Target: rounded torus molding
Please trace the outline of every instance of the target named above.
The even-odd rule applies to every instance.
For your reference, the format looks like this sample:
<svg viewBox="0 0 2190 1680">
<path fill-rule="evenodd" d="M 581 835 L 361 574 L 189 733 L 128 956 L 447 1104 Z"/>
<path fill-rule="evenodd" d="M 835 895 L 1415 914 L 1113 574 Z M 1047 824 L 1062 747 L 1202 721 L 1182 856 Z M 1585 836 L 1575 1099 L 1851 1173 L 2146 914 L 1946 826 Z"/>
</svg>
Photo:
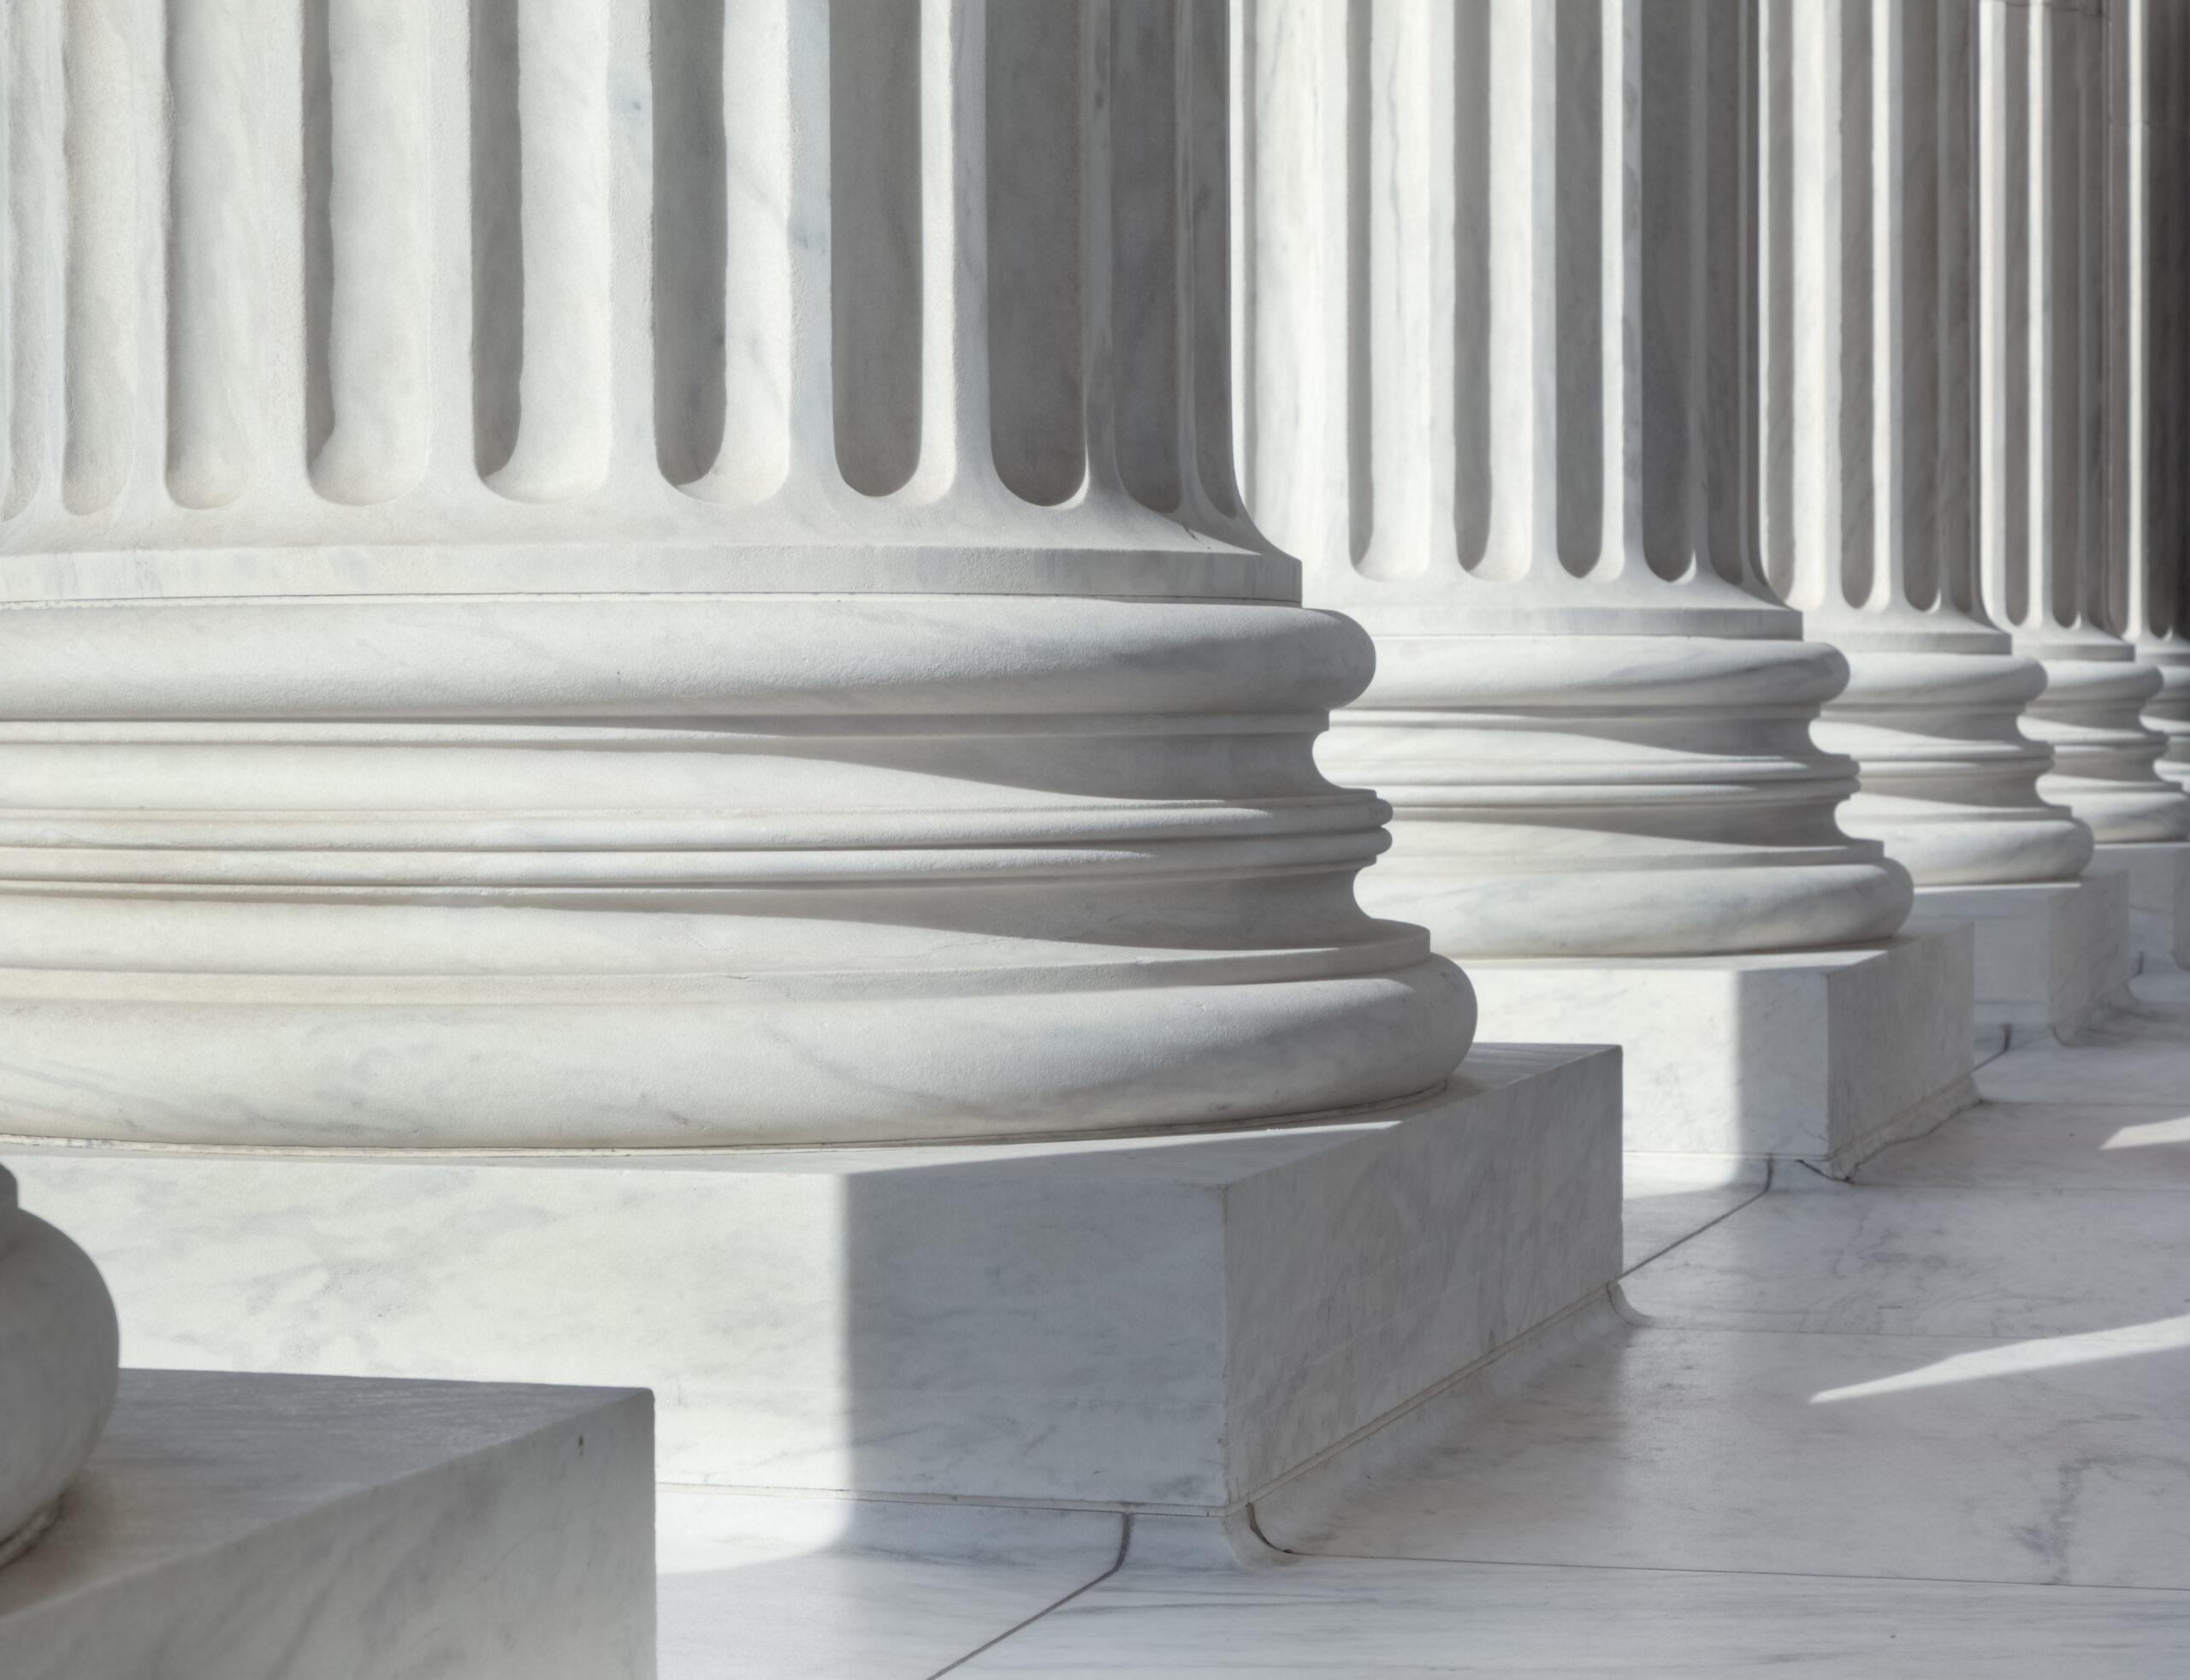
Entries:
<svg viewBox="0 0 2190 1680">
<path fill-rule="evenodd" d="M 2131 660 L 2127 645 L 2110 640 L 2098 656 L 2045 657 L 2047 688 L 2031 707 L 2023 725 L 2027 733 L 2053 748 L 2056 767 L 2039 783 L 2040 793 L 2074 809 L 2102 843 L 2181 840 L 2190 837 L 2190 794 L 2155 768 L 2169 745 L 2165 736 L 2144 725 L 2141 713 L 2163 690 L 2163 675 L 2152 665 Z"/>
<path fill-rule="evenodd" d="M 2146 704 L 2141 719 L 2146 726 L 2160 735 L 2166 744 L 2155 767 L 2160 775 L 2190 793 L 2190 648 L 2171 648 L 2140 650 L 2140 661 L 2153 665 L 2163 678 L 2159 691 Z"/>
<path fill-rule="evenodd" d="M 1921 886 L 2038 882 L 2071 878 L 2090 861 L 2093 847 L 2092 831 L 2063 806 L 2049 802 L 2037 790 L 2054 764 L 2051 749 L 2026 736 L 2018 720 L 2046 685 L 2045 670 L 2037 660 L 2004 653 L 1850 651 L 1850 687 L 1826 708 L 1812 735 L 1821 748 L 1846 754 L 1861 765 L 1861 789 L 1840 811 L 1840 822 L 1851 833 L 1878 837 Z"/>
<path fill-rule="evenodd" d="M 1280 605 L 993 597 L 686 597 L 109 604 L 0 612 L 0 761 L 11 794 L 0 819 L 0 978 L 10 1046 L 0 1098 L 9 1132 L 206 1144 L 564 1147 L 906 1141 L 1210 1126 L 1370 1104 L 1434 1087 L 1465 1051 L 1473 1014 L 1465 980 L 1413 928 L 1372 920 L 1354 903 L 1352 878 L 1387 845 L 1382 802 L 1317 774 L 1313 737 L 1370 672 L 1369 639 L 1341 617 Z"/>
<path fill-rule="evenodd" d="M 54 1227 L 20 1209 L 13 1175 L 0 1168 L 0 1566 L 21 1555 L 50 1524 L 65 1489 L 80 1470 L 105 1427 L 117 1391 L 118 1334 L 112 1302 L 97 1268 L 81 1249 Z"/>
<path fill-rule="evenodd" d="M 1913 901 L 1910 878 L 1876 840 L 1850 838 L 1835 822 L 1835 807 L 1854 790 L 1854 765 L 1814 745 L 1810 731 L 1820 701 L 1840 689 L 1847 668 L 1832 648 L 1790 641 L 1668 636 L 1381 636 L 1379 673 L 1363 700 L 1336 716 L 1321 758 L 1334 778 L 1373 784 L 1394 805 L 1394 854 L 1362 878 L 1363 902 L 1428 923 L 1436 949 L 1464 958 L 1713 954 L 1824 947 L 1885 938 L 1905 919 Z"/>
</svg>

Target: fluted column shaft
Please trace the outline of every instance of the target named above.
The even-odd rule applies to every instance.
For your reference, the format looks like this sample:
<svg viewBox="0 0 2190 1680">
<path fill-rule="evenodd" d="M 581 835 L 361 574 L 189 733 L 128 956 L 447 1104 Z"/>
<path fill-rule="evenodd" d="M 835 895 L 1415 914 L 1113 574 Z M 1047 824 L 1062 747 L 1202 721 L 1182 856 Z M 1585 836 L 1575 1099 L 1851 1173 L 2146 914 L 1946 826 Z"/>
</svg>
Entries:
<svg viewBox="0 0 2190 1680">
<path fill-rule="evenodd" d="M 2146 704 L 2142 720 L 2167 742 L 2157 770 L 2178 786 L 2190 789 L 2190 609 L 2183 588 L 2190 559 L 2190 302 L 2183 277 L 2190 272 L 2190 6 L 2182 0 L 2120 0 L 2109 19 L 2110 291 L 2108 391 L 2110 518 L 2108 556 L 2121 625 L 2140 662 L 2159 671 L 2162 688 Z"/>
<path fill-rule="evenodd" d="M 1239 9 L 1243 74 L 1240 322 L 1249 376 L 1238 403 L 1247 500 L 1259 524 L 1306 565 L 1308 599 L 1355 615 L 1376 637 L 1380 667 L 1368 694 L 1336 718 L 1322 760 L 1335 778 L 1375 786 L 1394 803 L 1394 853 L 1363 880 L 1365 901 L 1429 922 L 1440 949 L 1472 955 L 1697 954 L 1835 944 L 1890 933 L 1910 903 L 1907 874 L 1834 824 L 1855 767 L 1812 742 L 1810 725 L 1847 675 L 1832 648 L 1801 642 L 1799 617 L 1771 600 L 1756 571 L 1754 258 L 1755 28 L 1743 0 L 1495 0 L 1468 6 L 1257 0 Z"/>
<path fill-rule="evenodd" d="M 1897 0 L 1768 0 L 1761 8 L 1762 546 L 1767 577 L 1804 618 L 1805 636 L 1835 645 L 1850 660 L 1850 687 L 1826 704 L 1814 738 L 1856 759 L 1862 787 L 1839 815 L 1844 828 L 1882 840 L 1922 886 L 2073 878 L 2092 854 L 2089 829 L 2036 791 L 2053 755 L 2022 735 L 2017 719 L 2045 684 L 2044 669 L 1986 619 L 1977 597 L 1975 237 L 1976 4 L 1969 0 L 1908 7 Z"/>
<path fill-rule="evenodd" d="M 2190 834 L 2190 802 L 2152 769 L 2165 743 L 2138 718 L 2161 681 L 2111 627 L 2105 507 L 2106 18 L 2100 0 L 2046 0 L 2034 5 L 1980 0 L 1980 560 L 1985 605 L 1991 618 L 2011 630 L 2015 648 L 2045 664 L 2048 685 L 2026 714 L 2025 731 L 2054 748 L 2057 767 L 2039 783 L 2041 794 L 2071 807 L 2102 842 L 2168 840 Z"/>
<path fill-rule="evenodd" d="M 288 9 L 207 0 L 24 0 L 9 8 L 8 429 L 0 617 L 0 1101 L 15 1130 L 207 1142 L 571 1145 L 873 1140 L 1133 1128 L 1318 1111 L 1432 1086 L 1466 1046 L 1465 983 L 1412 931 L 1364 916 L 1350 880 L 1384 846 L 1380 802 L 1317 774 L 1311 739 L 1370 671 L 1366 638 L 1298 605 L 1296 577 L 1240 513 L 1228 437 L 1226 38 L 1222 0 L 1095 0 L 1028 7 L 968 0 L 314 0 Z"/>
</svg>

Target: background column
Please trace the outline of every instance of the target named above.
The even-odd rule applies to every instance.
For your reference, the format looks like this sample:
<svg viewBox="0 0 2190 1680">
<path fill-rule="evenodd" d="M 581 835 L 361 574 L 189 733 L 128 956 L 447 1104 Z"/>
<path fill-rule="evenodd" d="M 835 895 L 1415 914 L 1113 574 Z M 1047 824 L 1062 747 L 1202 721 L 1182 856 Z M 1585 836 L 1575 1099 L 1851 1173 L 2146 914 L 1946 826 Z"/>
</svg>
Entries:
<svg viewBox="0 0 2190 1680">
<path fill-rule="evenodd" d="M 2026 716 L 2025 731 L 2054 747 L 2057 764 L 2039 791 L 2073 809 L 2104 843 L 2175 841 L 2190 832 L 2190 800 L 2152 768 L 2165 743 L 2138 718 L 2162 681 L 2116 632 L 2106 543 L 2106 130 L 2104 75 L 2107 21 L 2097 0 L 2050 0 L 2032 6 L 1981 0 L 1980 30 L 1980 559 L 1985 604 L 1992 618 L 2012 630 L 2015 648 L 2044 662 L 2048 684 Z"/>
<path fill-rule="evenodd" d="M 1849 689 L 1826 704 L 1814 738 L 1857 760 L 1862 787 L 1839 813 L 1844 827 L 1882 839 L 1921 887 L 2072 879 L 2091 859 L 2090 830 L 2036 790 L 2053 756 L 2017 727 L 2022 708 L 2045 688 L 2045 671 L 1986 619 L 1977 591 L 1975 216 L 1975 0 L 1909 7 L 1893 0 L 1769 0 L 1757 12 L 1762 38 L 1761 413 L 1762 547 L 1767 574 L 1782 597 L 1803 612 L 1805 635 L 1838 648 L 1851 666 Z"/>
<path fill-rule="evenodd" d="M 2183 480 L 2190 458 L 2190 305 L 2183 279 L 2190 266 L 2190 9 L 2179 0 L 2121 0 L 2109 21 L 2110 205 L 2114 218 L 2110 245 L 2110 543 L 2125 632 L 2140 660 L 2161 670 L 2163 689 L 2147 704 L 2144 721 L 2168 741 L 2157 771 L 2179 785 L 2190 785 L 2190 606 L 2184 593 L 2186 555 L 2190 555 L 2190 488 Z"/>
<path fill-rule="evenodd" d="M 1377 639 L 1377 675 L 1318 749 L 1334 778 L 1376 786 L 1394 806 L 1393 853 L 1363 879 L 1364 902 L 1428 924 L 1439 949 L 1468 959 L 1489 1037 L 1606 1037 L 1627 1046 L 1629 1148 L 1804 1155 L 1841 1160 L 1878 1128 L 1959 1097 L 1968 1072 L 1965 949 L 1910 946 L 1803 966 L 1758 955 L 1884 941 L 1909 911 L 1911 882 L 1876 839 L 1850 837 L 1835 821 L 1856 766 L 1811 738 L 1820 707 L 1845 686 L 1847 664 L 1768 594 L 1757 554 L 1756 8 L 1738 0 L 1499 0 L 1462 7 L 1262 0 L 1241 9 L 1240 435 L 1247 503 L 1264 529 L 1305 564 L 1307 599 L 1354 615 Z M 1765 1062 L 1826 1068 L 1826 967 L 1845 992 L 1909 998 L 1913 1050 L 1856 1103 L 1763 1088 Z M 1816 1042 L 1760 1051 L 1766 1016 L 1807 1007 Z M 1814 981 L 1808 1007 L 1774 992 Z"/>
<path fill-rule="evenodd" d="M 2157 672 L 2160 688 L 2146 701 L 2141 723 L 2163 743 L 2155 770 L 2174 789 L 2190 789 L 2190 638 L 2186 638 L 2183 594 L 2190 453 L 2190 294 L 2185 293 L 2190 253 L 2190 11 L 2178 0 L 2123 0 L 2107 12 L 2107 307 L 2106 335 L 2107 512 L 2104 556 L 2105 620 L 2131 644 L 2140 670 Z M 2190 961 L 2190 844 L 2165 840 L 2110 844 L 2104 856 L 2127 866 L 2137 949 L 2145 961 Z"/>
</svg>

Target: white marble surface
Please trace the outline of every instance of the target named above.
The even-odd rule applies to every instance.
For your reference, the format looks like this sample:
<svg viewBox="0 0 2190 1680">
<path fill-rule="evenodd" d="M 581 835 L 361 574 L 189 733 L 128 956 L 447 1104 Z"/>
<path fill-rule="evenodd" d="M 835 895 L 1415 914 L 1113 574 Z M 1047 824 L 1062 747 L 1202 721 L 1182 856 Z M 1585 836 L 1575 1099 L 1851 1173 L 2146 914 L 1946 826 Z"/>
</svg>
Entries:
<svg viewBox="0 0 2190 1680">
<path fill-rule="evenodd" d="M 1987 1680 L 2055 1680 L 2075 1673 L 2116 1680 L 2175 1680 L 2181 1669 L 2183 1606 L 2179 1594 L 1741 1574 L 1486 1566 L 1317 1558 L 1281 1570 L 1227 1577 L 1127 1571 L 953 1672 L 1000 1680 L 1416 1680 L 1454 1677 L 1695 1680 L 1698 1675 L 1793 1672 L 1833 1680 L 1929 1680 L 1981 1674 Z"/>
<path fill-rule="evenodd" d="M 1772 1179 L 1775 1164 L 1768 1159 L 1740 1156 L 1701 1161 L 1630 1153 L 1624 1163 L 1623 1204 L 1624 1272 L 1631 1271 L 1764 1193 Z"/>
<path fill-rule="evenodd" d="M 2156 1192 L 2190 1190 L 2190 1088 L 2172 1104 L 2101 1106 L 2090 1102 L 1989 1102 L 1957 1116 L 1932 1133 L 1880 1153 L 1859 1169 L 1855 1181 L 1865 1185 L 2017 1188 L 2039 1183 L 2051 1188 Z M 2185 1057 L 2184 1076 L 2190 1079 L 2190 1057 Z"/>
<path fill-rule="evenodd" d="M 2015 1043 L 2033 1035 L 2075 1033 L 2099 1004 L 2123 987 L 2135 967 L 2129 943 L 2127 881 L 2121 874 L 2088 872 L 2075 882 L 1992 886 L 1928 887 L 1917 892 L 1915 914 L 1926 924 L 1950 920 L 1968 922 L 1974 929 L 1974 1021 L 1980 1038 L 2005 1026 Z"/>
<path fill-rule="evenodd" d="M 2096 848 L 2092 867 L 2098 871 L 2120 870 L 2128 876 L 2130 939 L 2133 951 L 2142 965 L 2173 966 L 2190 962 L 2190 843 L 2110 843 Z"/>
<path fill-rule="evenodd" d="M 794 1512 L 749 1510 L 761 1500 L 666 1486 L 657 1494 L 660 1680 L 926 1680 L 959 1657 L 1038 1615 L 1109 1572 L 1120 1559 L 1123 1518 L 1114 1513 L 860 1502 L 836 1511 L 808 1505 Z"/>
<path fill-rule="evenodd" d="M 1604 1285 L 1619 1271 L 1618 1057 L 1607 1050 L 1480 1047 L 1447 1094 L 1331 1126 L 1043 1145 L 503 1158 L 255 1154 L 50 1147 L 14 1155 L 27 1190 L 78 1228 L 115 1289 L 132 1363 L 652 1386 L 664 1480 L 752 1487 L 1223 1508 Z"/>
<path fill-rule="evenodd" d="M 1382 1482 L 1317 1533 L 1267 1532 L 1278 1545 L 1317 1553 L 1456 1560 L 2190 1588 L 2190 1340 L 2163 1335 L 2054 1364 L 2028 1343 L 2028 1370 L 1959 1372 L 1948 1363 L 2004 1346 L 1989 1339 L 1638 1328 L 1617 1348 L 1589 1350 L 1412 1470 Z M 1820 1398 L 1894 1380 L 1907 1385 L 1835 1399 Z"/>
<path fill-rule="evenodd" d="M 0 1671 L 14 1680 L 319 1676 L 376 1680 L 450 1674 L 475 1680 L 651 1680 L 654 1671 L 650 1401 L 642 1393 L 129 1370 L 107 1434 L 44 1541 L 0 1575 Z"/>
<path fill-rule="evenodd" d="M 1627 1298 L 1642 1313 L 1683 1327 L 2030 1339 L 2166 1321 L 2190 1313 L 2190 1174 L 2176 1175 L 2175 1195 L 2122 1193 L 2112 1188 L 2022 1190 L 2022 1193 L 1972 1196 L 1959 1184 L 1950 1187 L 1833 1187 L 1811 1194 L 1771 1194 L 1697 1234 L 1623 1281 Z"/>
<path fill-rule="evenodd" d="M 1967 928 L 1930 925 L 1873 947 L 1711 957 L 1472 961 L 1484 1036 L 1519 1040 L 1582 1036 L 1623 1045 L 1626 1151 L 1776 1156 L 1815 1160 L 1838 1173 L 1891 1139 L 1927 1127 L 1970 1102 L 1972 948 Z"/>
</svg>

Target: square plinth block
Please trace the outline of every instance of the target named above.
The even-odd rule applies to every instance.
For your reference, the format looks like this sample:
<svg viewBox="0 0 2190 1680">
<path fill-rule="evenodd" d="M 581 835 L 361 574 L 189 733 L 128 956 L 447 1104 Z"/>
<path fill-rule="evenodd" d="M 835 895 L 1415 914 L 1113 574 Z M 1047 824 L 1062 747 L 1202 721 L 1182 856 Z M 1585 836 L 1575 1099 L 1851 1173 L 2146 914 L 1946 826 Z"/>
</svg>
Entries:
<svg viewBox="0 0 2190 1680">
<path fill-rule="evenodd" d="M 2007 1042 L 2050 1032 L 2064 1038 L 2079 1030 L 2100 1003 L 2126 985 L 2135 967 L 2129 938 L 2129 872 L 2093 870 L 2072 881 L 2011 885 L 1920 888 L 1915 914 L 1928 921 L 1950 920 L 1971 924 L 1975 935 L 1975 1028 L 1977 1042 L 1989 1051 L 2004 1047 Z"/>
<path fill-rule="evenodd" d="M 651 1387 L 656 1393 L 660 1480 L 755 1491 L 1036 1501 L 1222 1514 L 1610 1282 L 1620 1263 L 1619 1055 L 1606 1048 L 1478 1047 L 1441 1093 L 1333 1122 L 1222 1133 L 1004 1145 L 431 1156 L 9 1145 L 24 1202 L 68 1230 L 99 1263 L 116 1301 L 133 1363 Z"/>
<path fill-rule="evenodd" d="M 2133 962 L 2140 970 L 2174 966 L 2190 967 L 2190 842 L 2098 844 L 2087 873 L 2121 873 L 2127 877 L 2128 932 Z"/>
<path fill-rule="evenodd" d="M 127 1369 L 109 1429 L 44 1536 L 0 1573 L 0 1673 L 10 1680 L 274 1680 L 324 1676 L 364 1680 L 465 1676 L 466 1680 L 651 1680 L 655 1672 L 651 1402 L 643 1392 Z"/>
<path fill-rule="evenodd" d="M 1626 1150 L 1709 1156 L 1775 1156 L 1803 1159 L 1838 1177 L 1879 1147 L 1922 1131 L 1978 1100 L 1971 1076 L 1972 943 L 1966 928 L 1941 927 L 1847 949 L 1690 958 L 1468 961 L 1487 1038 L 1602 1038 L 1625 1049 Z"/>
</svg>

